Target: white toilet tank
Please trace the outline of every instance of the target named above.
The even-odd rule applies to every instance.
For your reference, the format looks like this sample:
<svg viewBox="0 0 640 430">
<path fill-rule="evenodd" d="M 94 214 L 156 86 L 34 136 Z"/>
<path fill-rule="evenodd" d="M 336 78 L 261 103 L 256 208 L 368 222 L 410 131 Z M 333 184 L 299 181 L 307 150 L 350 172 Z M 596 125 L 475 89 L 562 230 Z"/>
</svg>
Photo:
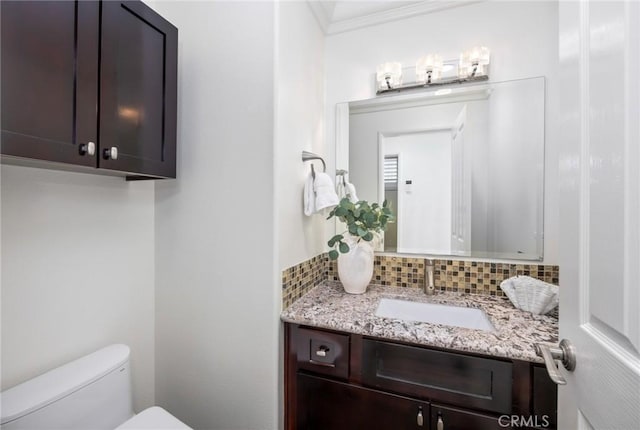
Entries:
<svg viewBox="0 0 640 430">
<path fill-rule="evenodd" d="M 1 430 L 112 430 L 133 416 L 129 360 L 130 349 L 127 345 L 116 344 L 107 347 L 50 371 L 26 382 L 0 393 Z"/>
</svg>

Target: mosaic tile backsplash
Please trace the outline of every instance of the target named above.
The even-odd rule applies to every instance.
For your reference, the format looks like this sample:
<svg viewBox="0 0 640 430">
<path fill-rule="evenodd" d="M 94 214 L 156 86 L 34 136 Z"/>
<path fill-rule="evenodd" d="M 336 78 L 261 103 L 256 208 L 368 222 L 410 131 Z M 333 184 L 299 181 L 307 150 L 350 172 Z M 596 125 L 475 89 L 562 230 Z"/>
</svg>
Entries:
<svg viewBox="0 0 640 430">
<path fill-rule="evenodd" d="M 551 265 L 498 263 L 439 259 L 434 259 L 434 283 L 437 290 L 483 294 L 498 296 L 504 295 L 499 286 L 502 281 L 515 275 L 527 275 L 555 285 L 559 284 L 559 267 Z M 336 261 L 331 261 L 326 253 L 282 271 L 283 310 L 319 283 L 326 280 L 339 281 Z M 425 258 L 376 255 L 374 262 L 374 271 L 372 283 L 387 286 L 412 287 L 423 288 L 425 280 Z"/>
<path fill-rule="evenodd" d="M 305 294 L 314 287 L 320 283 L 327 280 L 327 267 L 329 260 L 328 253 L 324 253 L 282 271 L 282 292 L 283 310 Z"/>
</svg>

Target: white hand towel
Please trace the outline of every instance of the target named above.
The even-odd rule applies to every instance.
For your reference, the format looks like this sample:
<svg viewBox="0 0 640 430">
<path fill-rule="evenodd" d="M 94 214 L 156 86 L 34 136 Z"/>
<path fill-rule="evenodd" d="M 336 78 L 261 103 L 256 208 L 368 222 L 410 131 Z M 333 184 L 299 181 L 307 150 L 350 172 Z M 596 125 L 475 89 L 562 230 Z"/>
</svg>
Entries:
<svg viewBox="0 0 640 430">
<path fill-rule="evenodd" d="M 350 183 L 345 181 L 346 194 L 349 199 L 352 203 L 357 203 L 359 200 L 356 194 L 356 190 L 354 185 Z"/>
<path fill-rule="evenodd" d="M 339 199 L 336 193 L 332 180 L 326 173 L 316 172 L 316 175 L 314 183 L 315 199 L 315 211 L 317 212 L 323 209 L 335 206 L 339 203 Z"/>
<path fill-rule="evenodd" d="M 314 180 L 310 172 L 305 182 L 304 191 L 304 215 L 309 216 L 316 212 L 315 201 Z"/>
</svg>

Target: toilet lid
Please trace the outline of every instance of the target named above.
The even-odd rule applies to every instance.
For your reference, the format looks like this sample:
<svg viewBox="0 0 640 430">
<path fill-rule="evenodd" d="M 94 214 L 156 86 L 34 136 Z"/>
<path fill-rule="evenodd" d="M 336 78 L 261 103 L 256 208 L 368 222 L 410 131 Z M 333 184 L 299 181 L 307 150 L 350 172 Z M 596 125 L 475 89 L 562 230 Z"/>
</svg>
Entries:
<svg viewBox="0 0 640 430">
<path fill-rule="evenodd" d="M 193 430 L 161 407 L 154 406 L 147 409 L 136 415 L 119 426 L 116 430 L 142 430 L 146 429 L 161 430 Z"/>
</svg>

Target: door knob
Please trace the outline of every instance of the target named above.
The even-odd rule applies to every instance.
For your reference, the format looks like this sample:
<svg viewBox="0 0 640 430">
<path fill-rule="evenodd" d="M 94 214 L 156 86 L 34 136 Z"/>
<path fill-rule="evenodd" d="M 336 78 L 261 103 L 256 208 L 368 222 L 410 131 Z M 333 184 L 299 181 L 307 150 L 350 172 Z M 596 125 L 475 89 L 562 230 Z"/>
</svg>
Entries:
<svg viewBox="0 0 640 430">
<path fill-rule="evenodd" d="M 104 149 L 103 154 L 103 158 L 107 160 L 110 159 L 117 160 L 118 156 L 118 149 L 116 146 Z"/>
<path fill-rule="evenodd" d="M 79 147 L 79 151 L 80 155 L 87 155 L 91 156 L 95 155 L 96 146 L 95 143 L 90 141 L 85 144 L 81 144 Z"/>
<path fill-rule="evenodd" d="M 542 344 L 536 344 L 535 346 L 536 354 L 544 359 L 545 365 L 549 375 L 552 381 L 559 385 L 566 385 L 566 381 L 560 373 L 556 364 L 556 360 L 560 361 L 567 371 L 572 371 L 576 368 L 576 363 L 575 348 L 568 339 L 564 339 L 560 342 L 559 347 L 555 347 Z"/>
</svg>

